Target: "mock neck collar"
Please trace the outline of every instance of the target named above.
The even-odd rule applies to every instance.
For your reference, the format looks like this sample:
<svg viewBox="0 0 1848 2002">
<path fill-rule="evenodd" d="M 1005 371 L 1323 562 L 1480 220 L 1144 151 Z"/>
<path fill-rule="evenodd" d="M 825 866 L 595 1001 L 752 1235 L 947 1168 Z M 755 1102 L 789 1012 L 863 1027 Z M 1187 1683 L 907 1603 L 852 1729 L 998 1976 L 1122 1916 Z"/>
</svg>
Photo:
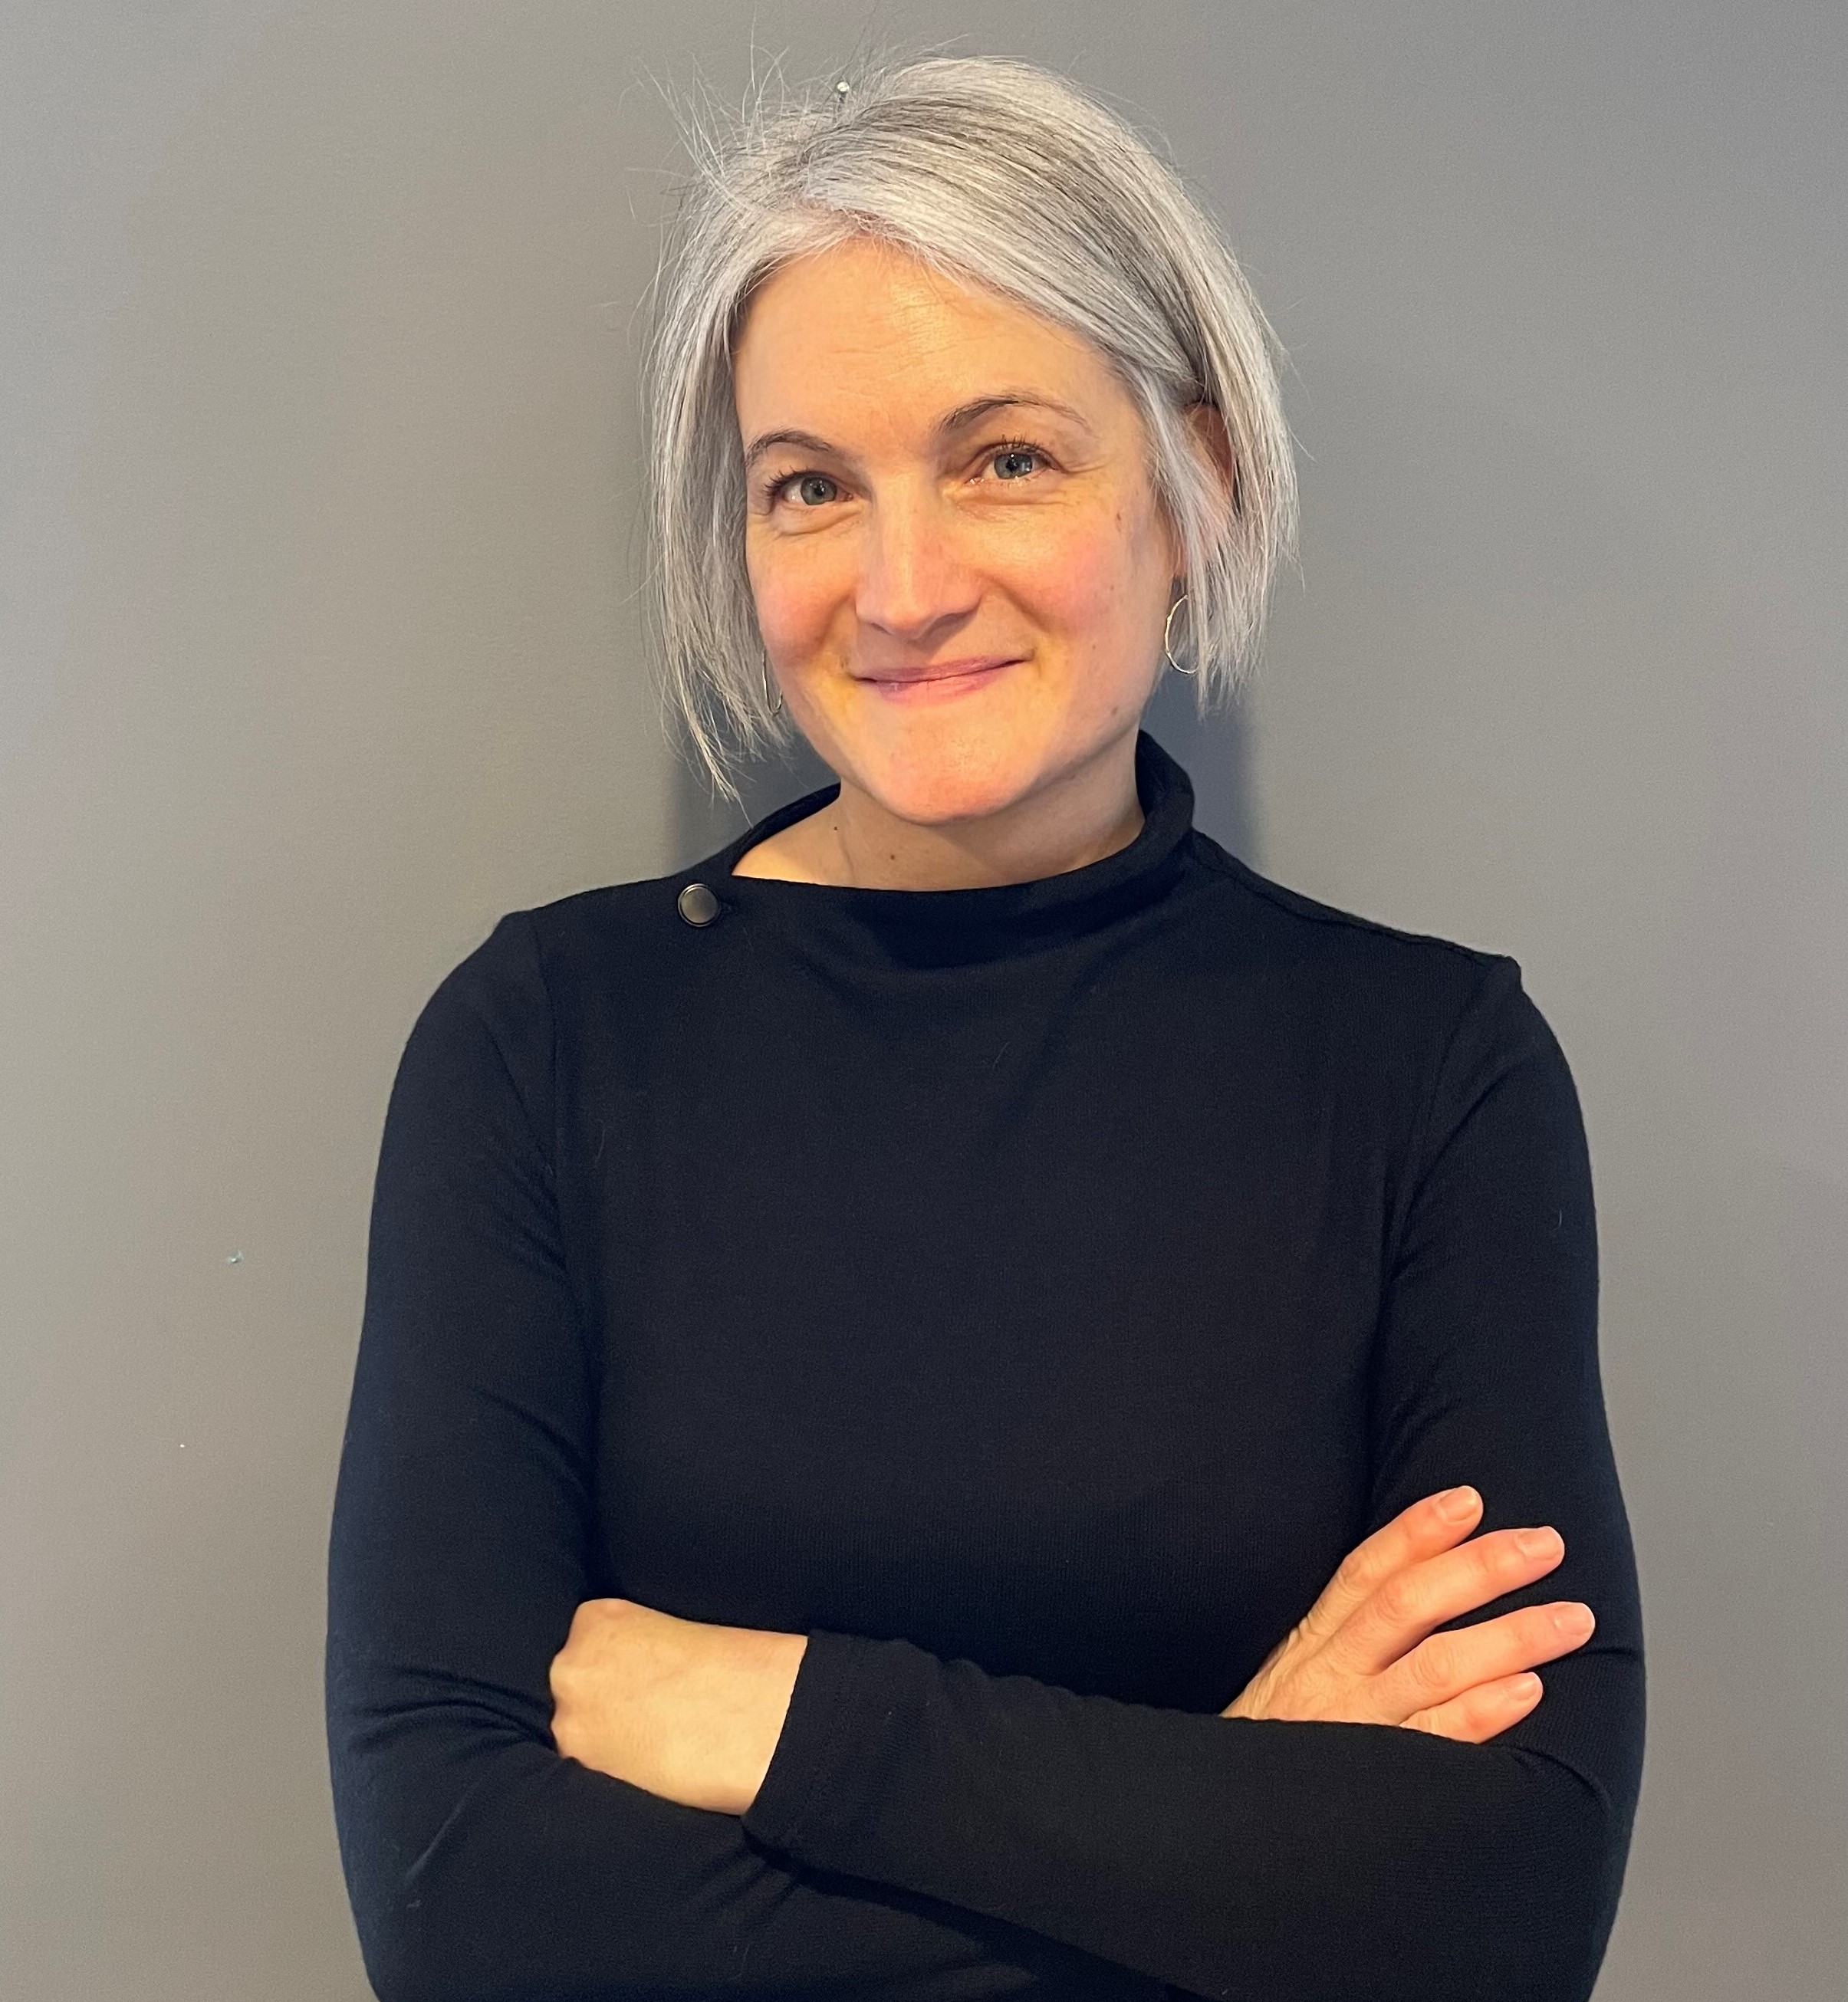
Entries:
<svg viewBox="0 0 1848 2002">
<path fill-rule="evenodd" d="M 840 927 L 888 941 L 907 957 L 950 958 L 1028 947 L 1098 930 L 1156 900 L 1170 886 L 1181 866 L 1193 821 L 1194 793 L 1187 773 L 1145 730 L 1138 730 L 1134 773 L 1145 822 L 1133 842 L 1114 853 L 1076 869 L 1013 884 L 942 890 L 908 890 L 821 884 L 732 874 L 736 863 L 759 842 L 833 802 L 841 790 L 839 780 L 778 807 L 674 880 L 704 883 L 725 910 L 804 930 L 818 926 L 832 933 Z"/>
</svg>

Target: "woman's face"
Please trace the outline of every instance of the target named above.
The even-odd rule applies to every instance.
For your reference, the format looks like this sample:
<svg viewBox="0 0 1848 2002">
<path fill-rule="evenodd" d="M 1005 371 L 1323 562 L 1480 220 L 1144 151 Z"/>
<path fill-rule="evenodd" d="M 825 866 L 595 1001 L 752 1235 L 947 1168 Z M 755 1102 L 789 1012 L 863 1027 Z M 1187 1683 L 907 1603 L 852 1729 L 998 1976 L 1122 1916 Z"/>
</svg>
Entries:
<svg viewBox="0 0 1848 2002">
<path fill-rule="evenodd" d="M 957 286 L 889 247 L 863 238 L 780 267 L 754 296 L 734 349 L 735 393 L 748 484 L 746 557 L 762 636 L 792 716 L 827 765 L 898 818 L 922 824 L 999 813 L 1132 738 L 1162 663 L 1162 633 L 1180 556 L 1145 474 L 1141 418 L 1108 366 L 1089 344 L 995 295 Z M 922 670 L 981 663 L 979 672 L 915 679 Z"/>
</svg>

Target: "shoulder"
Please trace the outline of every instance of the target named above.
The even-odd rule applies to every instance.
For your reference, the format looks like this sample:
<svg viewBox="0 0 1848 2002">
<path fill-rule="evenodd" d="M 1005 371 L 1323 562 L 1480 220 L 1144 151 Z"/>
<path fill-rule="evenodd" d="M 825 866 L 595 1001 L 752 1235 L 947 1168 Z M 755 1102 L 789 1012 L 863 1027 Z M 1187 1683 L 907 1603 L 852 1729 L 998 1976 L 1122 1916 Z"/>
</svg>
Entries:
<svg viewBox="0 0 1848 2002">
<path fill-rule="evenodd" d="M 1409 930 L 1311 898 L 1261 874 L 1197 829 L 1191 842 L 1194 860 L 1246 923 L 1260 928 L 1273 944 L 1286 944 L 1295 955 L 1329 961 L 1414 968 L 1469 984 L 1507 955 L 1438 935 Z"/>
<path fill-rule="evenodd" d="M 696 872 L 683 870 L 675 874 L 584 889 L 546 902 L 505 912 L 491 923 L 485 936 L 444 975 L 426 1008 L 451 1014 L 465 1010 L 508 1030 L 518 1025 L 528 1045 L 551 1025 L 588 1010 L 594 1014 L 674 979 L 683 958 L 696 959 L 699 930 L 683 919 L 678 899 Z"/>
<path fill-rule="evenodd" d="M 1274 1035 L 1334 1089 L 1365 1093 L 1389 1079 L 1408 1092 L 1428 1126 L 1463 1116 L 1487 1094 L 1516 1076 L 1537 1087 L 1575 1120 L 1577 1096 L 1564 1051 L 1550 1023 L 1527 990 L 1522 963 L 1512 954 L 1400 926 L 1313 898 L 1264 876 L 1196 830 L 1194 849 L 1203 916 L 1215 938 L 1214 957 L 1239 967 L 1241 978 L 1270 994 Z"/>
<path fill-rule="evenodd" d="M 1455 1027 L 1465 1014 L 1522 991 L 1520 962 L 1505 952 L 1398 926 L 1312 898 L 1261 874 L 1196 829 L 1191 842 L 1195 878 L 1201 887 L 1201 915 L 1257 975 L 1288 988 L 1299 1006 L 1326 1006 L 1386 1023 L 1442 1031 Z"/>
<path fill-rule="evenodd" d="M 1570 1065 L 1552 1026 L 1526 989 L 1522 964 L 1511 954 L 1391 925 L 1310 898 L 1269 879 L 1211 842 L 1199 860 L 1215 878 L 1226 935 L 1247 940 L 1255 978 L 1273 983 L 1278 994 L 1274 1033 L 1329 1096 L 1356 1107 L 1386 1104 L 1407 1140 L 1409 1160 L 1428 1165 L 1466 1128 L 1484 1135 L 1485 1159 L 1526 1158 L 1565 1163 L 1582 1176 L 1586 1154 L 1582 1114 Z"/>
<path fill-rule="evenodd" d="M 659 981 L 662 961 L 681 950 L 679 940 L 699 936 L 678 915 L 675 898 L 689 877 L 682 874 L 591 888 L 544 903 L 504 912 L 427 989 L 399 1056 L 397 1092 L 454 1104 L 497 1102 L 510 1093 L 521 1101 L 536 1134 L 551 1130 L 562 1050 L 577 1046 L 599 1026 L 636 1019 L 638 992 Z"/>
</svg>

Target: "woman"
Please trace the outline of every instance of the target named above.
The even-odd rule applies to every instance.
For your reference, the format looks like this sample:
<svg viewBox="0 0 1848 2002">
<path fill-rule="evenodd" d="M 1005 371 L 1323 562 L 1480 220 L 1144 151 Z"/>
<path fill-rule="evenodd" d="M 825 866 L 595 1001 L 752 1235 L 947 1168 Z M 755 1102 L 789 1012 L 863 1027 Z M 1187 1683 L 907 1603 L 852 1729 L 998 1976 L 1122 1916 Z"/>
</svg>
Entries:
<svg viewBox="0 0 1848 2002">
<path fill-rule="evenodd" d="M 1024 64 L 933 60 L 871 75 L 825 108 L 761 114 L 707 166 L 651 351 L 661 634 L 679 713 L 721 786 L 728 747 L 800 729 L 839 780 L 772 813 L 690 869 L 512 913 L 436 989 L 406 1043 L 382 1142 L 363 1327 L 330 1547 L 328 1713 L 341 1847 L 368 1971 L 385 2000 L 741 1992 L 923 1997 L 1584 1997 L 1613 1918 L 1639 1779 L 1643 1698 L 1635 1580 L 1598 1386 L 1592 1190 L 1572 1081 L 1512 961 L 1334 912 L 1260 877 L 1193 828 L 1188 778 L 1138 724 L 1160 672 L 1223 694 L 1253 647 L 1294 517 L 1290 458 L 1262 320 L 1230 254 L 1167 169 L 1108 111 Z"/>
</svg>

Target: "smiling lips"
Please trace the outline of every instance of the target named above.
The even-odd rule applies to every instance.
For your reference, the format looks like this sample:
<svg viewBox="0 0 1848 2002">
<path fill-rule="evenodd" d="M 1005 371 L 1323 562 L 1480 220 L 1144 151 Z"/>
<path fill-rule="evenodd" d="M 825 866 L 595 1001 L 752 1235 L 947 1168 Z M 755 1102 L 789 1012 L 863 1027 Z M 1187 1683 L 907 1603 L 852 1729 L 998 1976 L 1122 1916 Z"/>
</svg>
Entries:
<svg viewBox="0 0 1848 2002">
<path fill-rule="evenodd" d="M 863 677 L 879 695 L 889 699 L 915 702 L 941 699 L 983 688 L 995 680 L 1005 668 L 1017 663 L 1009 657 L 985 657 L 937 663 L 892 671 L 889 674 Z"/>
</svg>

